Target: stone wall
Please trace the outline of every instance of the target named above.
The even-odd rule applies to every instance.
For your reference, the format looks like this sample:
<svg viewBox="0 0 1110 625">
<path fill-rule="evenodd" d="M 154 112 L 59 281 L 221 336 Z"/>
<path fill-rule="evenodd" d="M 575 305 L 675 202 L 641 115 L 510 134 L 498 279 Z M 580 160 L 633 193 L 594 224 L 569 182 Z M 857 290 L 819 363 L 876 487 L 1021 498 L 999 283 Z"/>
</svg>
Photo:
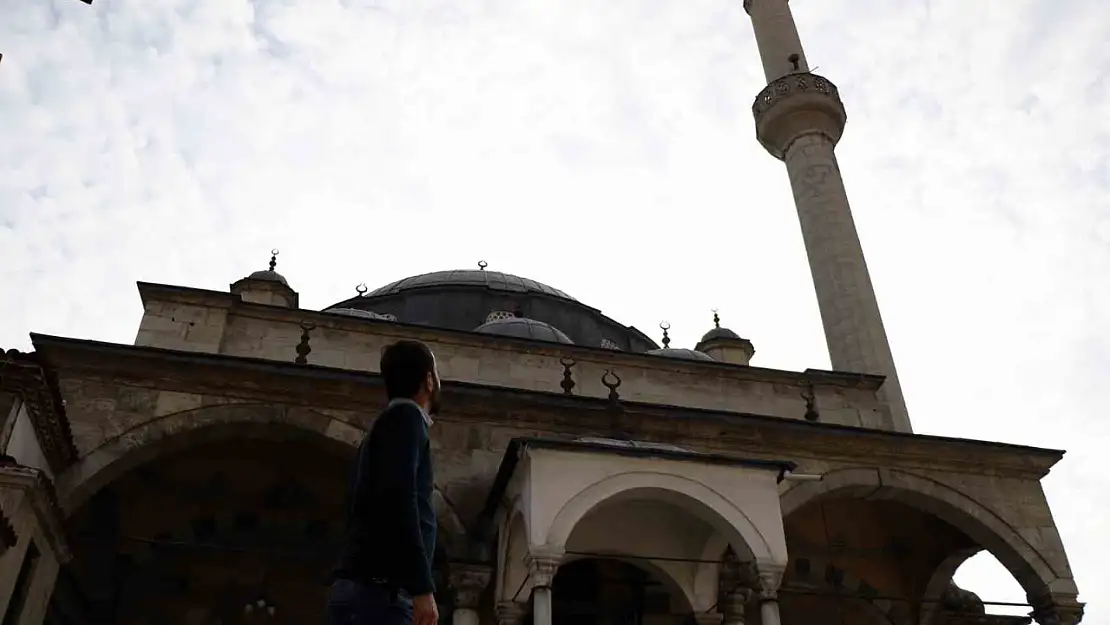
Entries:
<svg viewBox="0 0 1110 625">
<path fill-rule="evenodd" d="M 812 389 L 822 422 L 885 429 L 890 419 L 876 396 L 881 378 L 817 372 L 797 373 L 721 363 L 689 361 L 575 346 L 547 344 L 346 317 L 316 312 L 245 304 L 228 294 L 176 289 L 171 293 L 143 293 L 146 310 L 135 345 L 268 359 L 289 362 L 295 360 L 302 335 L 301 321 L 311 321 L 309 364 L 376 372 L 383 347 L 400 338 L 417 338 L 430 344 L 437 354 L 444 379 L 559 393 L 564 370 L 559 360 L 568 356 L 574 359 L 575 394 L 604 398 L 608 393 L 600 378 L 610 368 L 622 379 L 620 391 L 623 400 L 802 419 L 807 411 L 805 395 Z"/>
</svg>

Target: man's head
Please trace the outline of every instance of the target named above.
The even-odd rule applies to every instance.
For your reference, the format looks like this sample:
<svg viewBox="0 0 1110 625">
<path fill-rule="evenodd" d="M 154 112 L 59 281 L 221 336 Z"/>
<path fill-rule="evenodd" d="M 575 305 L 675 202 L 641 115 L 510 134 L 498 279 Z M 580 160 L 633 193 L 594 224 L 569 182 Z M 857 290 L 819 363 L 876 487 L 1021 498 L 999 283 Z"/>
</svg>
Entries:
<svg viewBox="0 0 1110 625">
<path fill-rule="evenodd" d="M 438 413 L 440 403 L 441 385 L 433 353 L 424 343 L 413 340 L 400 340 L 386 347 L 382 354 L 380 368 L 385 384 L 387 395 L 390 400 L 402 398 L 410 399 L 421 405 L 430 416 Z"/>
</svg>

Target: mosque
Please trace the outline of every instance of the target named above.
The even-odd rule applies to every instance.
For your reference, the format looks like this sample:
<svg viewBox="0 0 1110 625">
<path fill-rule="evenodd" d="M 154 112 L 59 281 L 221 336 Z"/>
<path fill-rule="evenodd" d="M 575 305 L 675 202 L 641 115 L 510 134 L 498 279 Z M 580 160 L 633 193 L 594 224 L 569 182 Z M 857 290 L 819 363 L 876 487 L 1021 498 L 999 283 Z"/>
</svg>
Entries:
<svg viewBox="0 0 1110 625">
<path fill-rule="evenodd" d="M 768 80 L 752 105 L 758 141 L 788 169 L 834 370 L 783 371 L 758 367 L 752 342 L 715 322 L 693 348 L 672 347 L 664 325 L 660 342 L 558 289 L 485 266 L 403 278 L 318 311 L 299 308 L 298 293 L 276 270 L 276 261 L 219 291 L 139 282 L 144 314 L 133 346 L 32 334 L 33 352 L 7 351 L 0 362 L 0 625 L 74 624 L 181 625 L 321 623 L 329 573 L 341 535 L 346 481 L 355 446 L 384 400 L 377 363 L 383 346 L 403 337 L 424 340 L 435 350 L 444 381 L 444 409 L 433 428 L 440 540 L 436 553 L 437 595 L 444 621 L 460 625 L 1018 625 L 1076 625 L 1084 609 L 1040 481 L 1063 456 L 1061 451 L 913 434 L 834 152 L 847 118 L 835 84 L 810 71 L 786 0 L 745 0 Z M 952 583 L 957 567 L 983 549 L 994 555 L 1027 592 L 1029 617 L 989 615 L 982 599 Z"/>
</svg>

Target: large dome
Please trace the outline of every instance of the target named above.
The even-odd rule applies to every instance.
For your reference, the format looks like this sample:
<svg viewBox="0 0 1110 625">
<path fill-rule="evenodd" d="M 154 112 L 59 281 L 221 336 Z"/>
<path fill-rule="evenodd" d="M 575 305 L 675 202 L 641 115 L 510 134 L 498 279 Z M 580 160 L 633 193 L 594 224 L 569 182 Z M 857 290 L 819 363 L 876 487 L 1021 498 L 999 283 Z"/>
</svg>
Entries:
<svg viewBox="0 0 1110 625">
<path fill-rule="evenodd" d="M 473 287 L 480 286 L 496 291 L 515 293 L 528 293 L 541 294 L 571 301 L 577 301 L 566 293 L 542 283 L 502 272 L 477 269 L 479 270 L 453 270 L 433 272 L 406 278 L 388 284 L 366 294 L 366 297 L 379 297 L 423 288 L 457 286 Z"/>
<path fill-rule="evenodd" d="M 324 310 L 350 316 L 366 316 L 351 311 L 363 311 L 401 323 L 488 334 L 515 336 L 640 353 L 658 347 L 652 340 L 634 328 L 622 325 L 607 317 L 598 310 L 580 302 L 564 292 L 534 280 L 487 269 L 480 263 L 481 269 L 463 269 L 433 272 L 402 279 L 373 290 L 357 289 L 359 295 L 333 305 Z M 480 328 L 490 322 L 506 318 L 526 319 L 530 322 L 517 321 Z M 554 332 L 540 326 L 537 322 L 551 328 Z"/>
</svg>

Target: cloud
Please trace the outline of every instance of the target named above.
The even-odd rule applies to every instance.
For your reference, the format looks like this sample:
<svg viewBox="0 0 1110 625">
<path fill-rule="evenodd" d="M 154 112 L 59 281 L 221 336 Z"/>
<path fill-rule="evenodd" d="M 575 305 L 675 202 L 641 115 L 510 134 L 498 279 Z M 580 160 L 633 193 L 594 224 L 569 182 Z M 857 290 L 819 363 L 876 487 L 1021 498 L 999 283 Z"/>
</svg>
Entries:
<svg viewBox="0 0 1110 625">
<path fill-rule="evenodd" d="M 265 264 L 270 247 L 281 247 L 280 268 L 310 307 L 346 299 L 360 281 L 374 285 L 419 272 L 491 262 L 491 267 L 543 280 L 649 333 L 666 317 L 676 344 L 692 344 L 709 325 L 711 307 L 758 348 L 755 364 L 792 369 L 829 366 L 786 173 L 754 140 L 749 106 L 764 82 L 748 19 L 739 0 L 677 0 L 405 2 L 401 0 L 168 0 L 164 2 L 43 0 L 6 11 L 0 30 L 0 248 L 3 252 L 0 345 L 27 349 L 29 331 L 131 342 L 141 313 L 135 279 L 219 289 Z M 1110 46 L 1110 4 L 1096 0 L 1012 0 L 1008 3 L 839 1 L 792 3 L 810 62 L 841 87 L 850 122 L 838 153 L 917 431 L 1066 448 L 1070 454 L 1044 482 L 1080 584 L 1090 599 L 1110 582 L 1103 566 L 1110 509 L 1098 497 L 1110 489 L 1097 461 L 1110 436 L 1102 411 L 1110 402 L 1110 303 L 1105 276 L 1110 275 Z M 971 582 L 984 598 L 1023 600 L 1007 579 L 978 573 Z M 1094 603 L 1085 622 L 1110 622 L 1110 613 Z"/>
</svg>

